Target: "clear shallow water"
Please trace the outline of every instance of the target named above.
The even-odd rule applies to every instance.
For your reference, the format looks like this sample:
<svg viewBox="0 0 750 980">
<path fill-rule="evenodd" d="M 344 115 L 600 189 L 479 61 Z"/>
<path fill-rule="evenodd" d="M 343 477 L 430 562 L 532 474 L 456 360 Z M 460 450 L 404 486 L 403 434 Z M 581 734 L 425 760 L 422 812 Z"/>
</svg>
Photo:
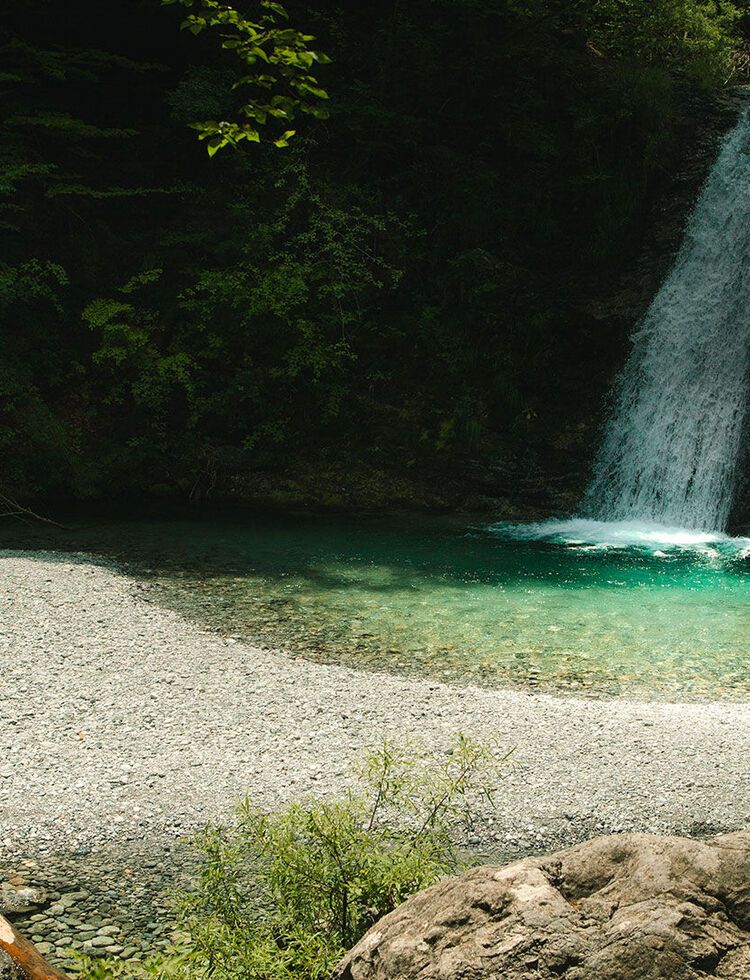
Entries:
<svg viewBox="0 0 750 980">
<path fill-rule="evenodd" d="M 148 581 L 158 601 L 225 632 L 262 641 L 314 659 L 431 676 L 439 679 L 603 695 L 667 698 L 745 698 L 750 692 L 750 540 L 714 535 L 584 521 L 472 529 L 442 520 L 265 520 L 239 523 L 187 522 L 132 524 L 79 530 L 53 542 L 27 541 L 25 546 L 90 550 L 126 560 L 134 574 Z"/>
</svg>

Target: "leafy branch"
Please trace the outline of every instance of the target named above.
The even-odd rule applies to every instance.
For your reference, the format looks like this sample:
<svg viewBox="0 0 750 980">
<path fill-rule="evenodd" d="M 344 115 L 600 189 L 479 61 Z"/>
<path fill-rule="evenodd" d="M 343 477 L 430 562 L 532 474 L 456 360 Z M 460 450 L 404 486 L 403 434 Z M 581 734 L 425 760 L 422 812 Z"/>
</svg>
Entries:
<svg viewBox="0 0 750 980">
<path fill-rule="evenodd" d="M 328 56 L 309 47 L 315 37 L 303 33 L 288 24 L 288 15 L 283 6 L 271 0 L 259 0 L 260 12 L 256 19 L 246 18 L 233 7 L 215 0 L 161 0 L 164 5 L 179 3 L 189 11 L 180 26 L 197 36 L 210 28 L 220 30 L 223 49 L 233 52 L 241 62 L 243 74 L 232 88 L 250 89 L 238 111 L 239 120 L 206 120 L 193 123 L 200 139 L 206 141 L 210 157 L 226 146 L 236 146 L 242 141 L 261 142 L 261 129 L 272 119 L 288 126 L 300 112 L 322 119 L 329 115 L 323 103 L 329 97 L 312 72 L 316 65 L 330 63 Z M 295 134 L 296 129 L 288 128 L 271 143 L 283 148 Z"/>
</svg>

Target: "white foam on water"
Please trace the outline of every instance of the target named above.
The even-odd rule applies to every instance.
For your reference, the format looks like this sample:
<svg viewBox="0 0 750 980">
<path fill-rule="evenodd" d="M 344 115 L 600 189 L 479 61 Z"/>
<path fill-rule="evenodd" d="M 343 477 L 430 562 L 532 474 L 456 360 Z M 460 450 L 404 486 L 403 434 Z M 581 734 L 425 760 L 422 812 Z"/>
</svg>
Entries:
<svg viewBox="0 0 750 980">
<path fill-rule="evenodd" d="M 750 539 L 730 536 L 721 532 L 707 532 L 650 522 L 634 521 L 609 522 L 582 518 L 524 524 L 501 522 L 488 527 L 489 532 L 505 540 L 549 542 L 563 545 L 585 552 L 604 551 L 612 549 L 633 549 L 648 553 L 655 557 L 668 557 L 676 552 L 691 552 L 710 558 L 725 555 L 742 559 L 750 553 Z"/>
</svg>

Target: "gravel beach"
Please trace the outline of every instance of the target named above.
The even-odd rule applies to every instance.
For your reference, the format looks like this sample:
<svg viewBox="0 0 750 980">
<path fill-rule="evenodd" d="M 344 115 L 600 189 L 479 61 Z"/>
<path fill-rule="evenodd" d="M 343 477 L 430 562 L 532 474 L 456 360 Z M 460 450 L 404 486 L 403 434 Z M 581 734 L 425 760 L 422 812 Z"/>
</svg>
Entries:
<svg viewBox="0 0 750 980">
<path fill-rule="evenodd" d="M 210 819 L 227 816 L 236 798 L 249 793 L 257 804 L 270 808 L 302 795 L 337 793 L 345 787 L 362 751 L 387 737 L 400 740 L 418 737 L 433 749 L 447 747 L 457 730 L 515 749 L 514 764 L 502 778 L 481 845 L 506 852 L 550 849 L 605 831 L 644 830 L 696 833 L 735 828 L 750 822 L 750 704 L 678 704 L 595 701 L 512 691 L 465 688 L 310 663 L 216 635 L 149 601 L 143 587 L 113 567 L 89 557 L 8 551 L 0 555 L 0 856 L 73 851 L 107 842 L 130 843 L 176 839 Z"/>
<path fill-rule="evenodd" d="M 459 730 L 513 750 L 513 765 L 504 766 L 494 804 L 469 844 L 497 862 L 554 849 L 612 830 L 650 830 L 702 835 L 750 823 L 750 704 L 674 704 L 556 698 L 546 694 L 462 687 L 310 663 L 212 632 L 153 602 L 155 592 L 108 563 L 86 555 L 0 551 L 0 906 L 49 958 L 76 973 L 74 953 L 138 960 L 179 937 L 170 892 L 187 884 L 195 864 L 188 838 L 205 821 L 229 816 L 236 799 L 246 794 L 268 809 L 300 796 L 338 793 L 347 786 L 362 752 L 386 738 L 421 741 L 432 751 L 446 750 Z M 18 890 L 34 895 L 27 907 L 13 908 Z"/>
</svg>

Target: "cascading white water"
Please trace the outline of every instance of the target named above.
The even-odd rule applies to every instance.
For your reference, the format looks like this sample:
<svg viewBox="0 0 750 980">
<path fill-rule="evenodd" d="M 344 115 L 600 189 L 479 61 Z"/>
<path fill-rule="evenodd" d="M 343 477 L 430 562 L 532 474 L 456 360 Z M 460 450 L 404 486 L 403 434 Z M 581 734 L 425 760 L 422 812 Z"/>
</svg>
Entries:
<svg viewBox="0 0 750 980">
<path fill-rule="evenodd" d="M 581 514 L 599 521 L 645 522 L 708 530 L 723 530 L 729 517 L 748 399 L 748 372 L 750 353 L 750 114 L 746 109 L 723 143 L 719 156 L 698 198 L 676 261 L 633 337 L 632 351 L 614 393 L 614 404 Z"/>
</svg>

